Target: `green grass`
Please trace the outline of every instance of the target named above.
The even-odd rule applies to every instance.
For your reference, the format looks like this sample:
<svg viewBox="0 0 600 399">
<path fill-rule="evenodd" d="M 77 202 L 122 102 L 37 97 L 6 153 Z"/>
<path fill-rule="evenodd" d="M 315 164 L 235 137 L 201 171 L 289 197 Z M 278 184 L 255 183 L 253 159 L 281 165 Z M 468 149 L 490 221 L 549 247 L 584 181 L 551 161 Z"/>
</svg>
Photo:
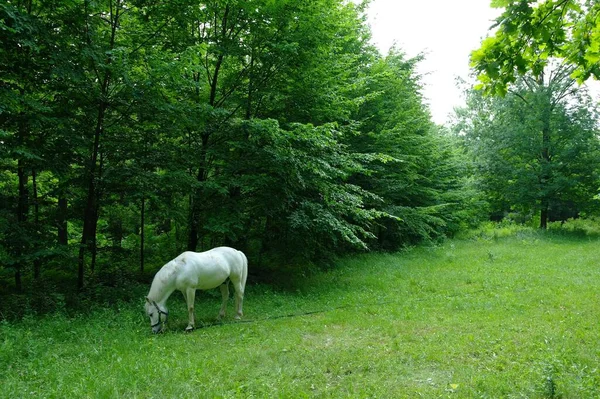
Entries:
<svg viewBox="0 0 600 399">
<path fill-rule="evenodd" d="M 340 261 L 337 268 L 311 277 L 298 284 L 294 290 L 282 291 L 260 285 L 248 285 L 245 306 L 245 322 L 233 323 L 231 307 L 226 324 L 212 324 L 219 307 L 218 293 L 200 295 L 197 301 L 197 317 L 205 326 L 189 334 L 182 333 L 187 321 L 184 301 L 178 292 L 169 300 L 171 314 L 167 333 L 153 336 L 142 311 L 143 298 L 135 305 L 124 304 L 118 311 L 99 310 L 90 315 L 74 318 L 58 315 L 0 325 L 0 397 L 157 398 L 161 397 L 242 398 L 330 398 L 347 397 L 414 398 L 418 397 L 481 398 L 587 398 L 600 397 L 600 300 L 599 238 L 519 231 L 506 237 L 482 234 L 436 247 L 420 247 L 398 254 L 368 254 Z"/>
</svg>

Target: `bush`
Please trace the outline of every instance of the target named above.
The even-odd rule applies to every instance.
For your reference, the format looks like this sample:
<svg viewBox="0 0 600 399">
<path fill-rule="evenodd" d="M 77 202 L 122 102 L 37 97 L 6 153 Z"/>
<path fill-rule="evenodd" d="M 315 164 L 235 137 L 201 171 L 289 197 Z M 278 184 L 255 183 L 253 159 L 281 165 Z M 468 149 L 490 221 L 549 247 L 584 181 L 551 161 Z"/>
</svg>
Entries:
<svg viewBox="0 0 600 399">
<path fill-rule="evenodd" d="M 579 218 L 575 219 L 571 218 L 562 222 L 552 222 L 548 224 L 549 231 L 561 233 L 570 233 L 585 236 L 596 237 L 600 236 L 600 218 L 594 217 L 590 217 L 588 218 Z"/>
<path fill-rule="evenodd" d="M 505 220 L 501 222 L 495 222 L 489 221 L 482 224 L 477 228 L 472 230 L 462 232 L 457 235 L 457 238 L 462 239 L 472 239 L 477 240 L 481 239 L 486 240 L 495 239 L 513 236 L 521 234 L 533 234 L 537 230 L 528 225 L 519 224 L 509 220 Z"/>
</svg>

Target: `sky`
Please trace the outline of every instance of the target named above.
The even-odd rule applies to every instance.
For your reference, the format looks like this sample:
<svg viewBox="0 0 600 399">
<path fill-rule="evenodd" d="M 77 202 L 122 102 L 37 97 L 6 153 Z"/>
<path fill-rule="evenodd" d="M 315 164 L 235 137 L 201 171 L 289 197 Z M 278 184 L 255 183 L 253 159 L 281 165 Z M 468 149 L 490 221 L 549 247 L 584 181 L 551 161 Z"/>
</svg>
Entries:
<svg viewBox="0 0 600 399">
<path fill-rule="evenodd" d="M 479 47 L 481 40 L 488 35 L 488 30 L 501 10 L 489 8 L 490 0 L 372 0 L 368 13 L 368 22 L 371 27 L 373 41 L 382 53 L 386 54 L 391 46 L 395 44 L 411 58 L 423 52 L 427 58 L 419 65 L 418 72 L 423 75 L 424 95 L 431 111 L 434 122 L 441 124 L 446 122 L 454 107 L 464 105 L 464 99 L 460 90 L 456 85 L 456 77 L 469 78 L 469 56 L 471 51 Z"/>
</svg>

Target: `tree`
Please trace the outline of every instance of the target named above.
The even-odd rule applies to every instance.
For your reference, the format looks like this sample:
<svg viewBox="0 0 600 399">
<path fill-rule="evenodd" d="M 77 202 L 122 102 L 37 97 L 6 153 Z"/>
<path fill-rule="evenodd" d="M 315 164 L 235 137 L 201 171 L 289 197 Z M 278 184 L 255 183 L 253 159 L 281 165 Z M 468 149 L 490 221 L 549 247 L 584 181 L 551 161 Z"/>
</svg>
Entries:
<svg viewBox="0 0 600 399">
<path fill-rule="evenodd" d="M 255 118 L 278 120 L 282 125 L 294 123 L 320 125 L 335 121 L 348 121 L 348 111 L 345 107 L 353 102 L 344 92 L 351 83 L 352 72 L 359 68 L 358 60 L 367 45 L 366 32 L 355 5 L 337 0 L 314 1 L 256 1 L 250 2 L 210 1 L 189 20 L 192 36 L 185 42 L 190 43 L 182 60 L 182 69 L 187 70 L 188 88 L 178 93 L 182 102 L 190 104 L 186 118 L 188 123 L 182 127 L 188 134 L 190 158 L 196 161 L 189 166 L 190 174 L 194 175 L 196 182 L 190 195 L 187 248 L 191 250 L 195 249 L 207 233 L 202 227 L 213 211 L 212 202 L 205 199 L 219 198 L 219 191 L 225 189 L 235 196 L 241 187 L 224 187 L 213 184 L 215 166 L 222 160 L 217 157 L 218 147 L 229 138 L 228 130 L 242 119 L 249 120 Z"/>
<path fill-rule="evenodd" d="M 600 146 L 596 122 L 598 116 L 589 98 L 581 91 L 573 87 L 575 83 L 569 76 L 569 70 L 560 65 L 556 70 L 548 72 L 537 78 L 527 75 L 520 79 L 505 98 L 484 97 L 476 91 L 470 91 L 468 97 L 468 107 L 458 112 L 459 123 L 454 127 L 463 137 L 467 147 L 474 156 L 484 190 L 487 194 L 493 213 L 500 217 L 515 211 L 524 215 L 539 213 L 540 228 L 545 229 L 549 220 L 564 219 L 566 215 L 577 216 L 579 212 L 594 210 L 595 198 L 600 184 L 597 165 L 600 160 Z"/>
<path fill-rule="evenodd" d="M 311 263 L 319 263 L 345 252 L 365 249 L 371 236 L 370 229 L 379 211 L 366 208 L 364 204 L 372 195 L 348 181 L 353 172 L 364 169 L 338 138 L 346 132 L 334 123 L 315 127 L 309 124 L 292 124 L 286 129 L 282 128 L 277 121 L 252 119 L 231 127 L 233 134 L 224 150 L 231 154 L 241 155 L 239 162 L 221 164 L 214 182 L 224 186 L 226 182 L 240 188 L 240 196 L 232 196 L 230 191 L 223 190 L 216 200 L 221 204 L 213 214 L 208 216 L 205 229 L 212 229 L 212 234 L 219 233 L 219 228 L 240 246 L 247 248 L 258 248 L 259 257 L 263 262 L 259 267 L 271 268 L 304 267 Z"/>
<path fill-rule="evenodd" d="M 413 61 L 396 54 L 382 58 L 369 42 L 370 33 L 365 21 L 365 4 L 344 0 L 238 0 L 180 1 L 108 0 L 74 2 L 19 0 L 0 5 L 0 202 L 0 278 L 14 272 L 15 287 L 32 289 L 30 274 L 44 283 L 45 274 L 76 279 L 79 291 L 98 282 L 118 284 L 114 276 L 145 270 L 145 263 L 158 264 L 184 250 L 229 245 L 245 250 L 256 265 L 279 268 L 322 262 L 336 255 L 374 247 L 385 226 L 393 247 L 453 232 L 461 222 L 462 199 L 456 195 L 462 182 L 454 177 L 463 168 L 453 142 L 432 124 L 419 92 Z"/>
<path fill-rule="evenodd" d="M 50 244 L 42 239 L 47 226 L 41 226 L 45 222 L 41 218 L 39 177 L 50 146 L 46 142 L 48 135 L 44 127 L 52 123 L 52 109 L 49 105 L 52 101 L 54 92 L 48 83 L 51 79 L 53 67 L 57 58 L 53 51 L 53 29 L 52 22 L 35 17 L 39 13 L 51 13 L 52 7 L 30 0 L 0 5 L 0 105 L 0 127 L 2 163 L 10 170 L 16 170 L 15 194 L 5 192 L 3 196 L 9 205 L 1 209 L 6 222 L 4 226 L 8 255 L 5 263 L 10 265 L 14 270 L 16 290 L 22 290 L 22 271 L 33 262 L 34 278 L 39 278 L 42 249 Z M 10 177 L 6 174 L 2 178 L 8 187 L 13 187 Z"/>
<path fill-rule="evenodd" d="M 369 205 L 384 212 L 377 230 L 378 245 L 387 249 L 393 249 L 423 240 L 432 239 L 455 232 L 460 224 L 455 216 L 466 202 L 457 194 L 463 186 L 460 176 L 465 174 L 460 172 L 464 166 L 449 135 L 445 135 L 433 124 L 421 94 L 420 78 L 415 71 L 416 65 L 422 58 L 406 59 L 401 51 L 393 48 L 388 55 L 374 60 L 363 78 L 360 88 L 362 101 L 355 117 L 360 123 L 359 134 L 347 138 L 352 150 L 369 156 L 370 162 L 366 166 L 368 173 L 354 176 L 355 181 L 364 189 L 376 195 L 377 200 Z"/>
<path fill-rule="evenodd" d="M 505 94 L 509 85 L 516 82 L 518 76 L 529 72 L 535 77 L 539 77 L 552 58 L 563 59 L 565 64 L 572 68 L 572 75 L 580 84 L 591 76 L 600 79 L 600 3 L 596 0 L 491 0 L 492 7 L 504 7 L 505 9 L 492 28 L 497 28 L 494 35 L 483 40 L 480 48 L 471 53 L 471 64 L 478 76 L 479 83 L 478 88 L 483 88 L 488 93 Z"/>
</svg>

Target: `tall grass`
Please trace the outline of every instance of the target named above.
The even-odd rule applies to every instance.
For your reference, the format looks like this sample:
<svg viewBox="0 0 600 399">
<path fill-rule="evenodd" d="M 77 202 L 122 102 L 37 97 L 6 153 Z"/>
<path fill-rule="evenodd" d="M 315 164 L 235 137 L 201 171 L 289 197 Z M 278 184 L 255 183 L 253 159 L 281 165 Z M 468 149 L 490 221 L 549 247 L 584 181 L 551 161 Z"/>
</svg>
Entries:
<svg viewBox="0 0 600 399">
<path fill-rule="evenodd" d="M 43 397 L 138 398 L 171 397 L 233 398 L 434 397 L 470 398 L 475 397 L 587 398 L 600 396 L 600 330 L 600 269 L 598 265 L 598 238 L 520 230 L 505 234 L 479 234 L 433 247 L 421 247 L 396 254 L 368 254 L 340 261 L 336 268 L 292 284 L 293 289 L 279 290 L 260 285 L 248 285 L 244 322 L 213 323 L 220 303 L 217 293 L 201 294 L 197 301 L 197 319 L 205 326 L 189 334 L 182 333 L 188 320 L 183 299 L 177 292 L 170 300 L 170 326 L 165 334 L 153 336 L 141 309 L 143 301 L 111 310 L 99 310 L 88 316 L 69 318 L 59 314 L 39 319 L 29 318 L 17 323 L 0 323 L 0 397 Z"/>
</svg>

